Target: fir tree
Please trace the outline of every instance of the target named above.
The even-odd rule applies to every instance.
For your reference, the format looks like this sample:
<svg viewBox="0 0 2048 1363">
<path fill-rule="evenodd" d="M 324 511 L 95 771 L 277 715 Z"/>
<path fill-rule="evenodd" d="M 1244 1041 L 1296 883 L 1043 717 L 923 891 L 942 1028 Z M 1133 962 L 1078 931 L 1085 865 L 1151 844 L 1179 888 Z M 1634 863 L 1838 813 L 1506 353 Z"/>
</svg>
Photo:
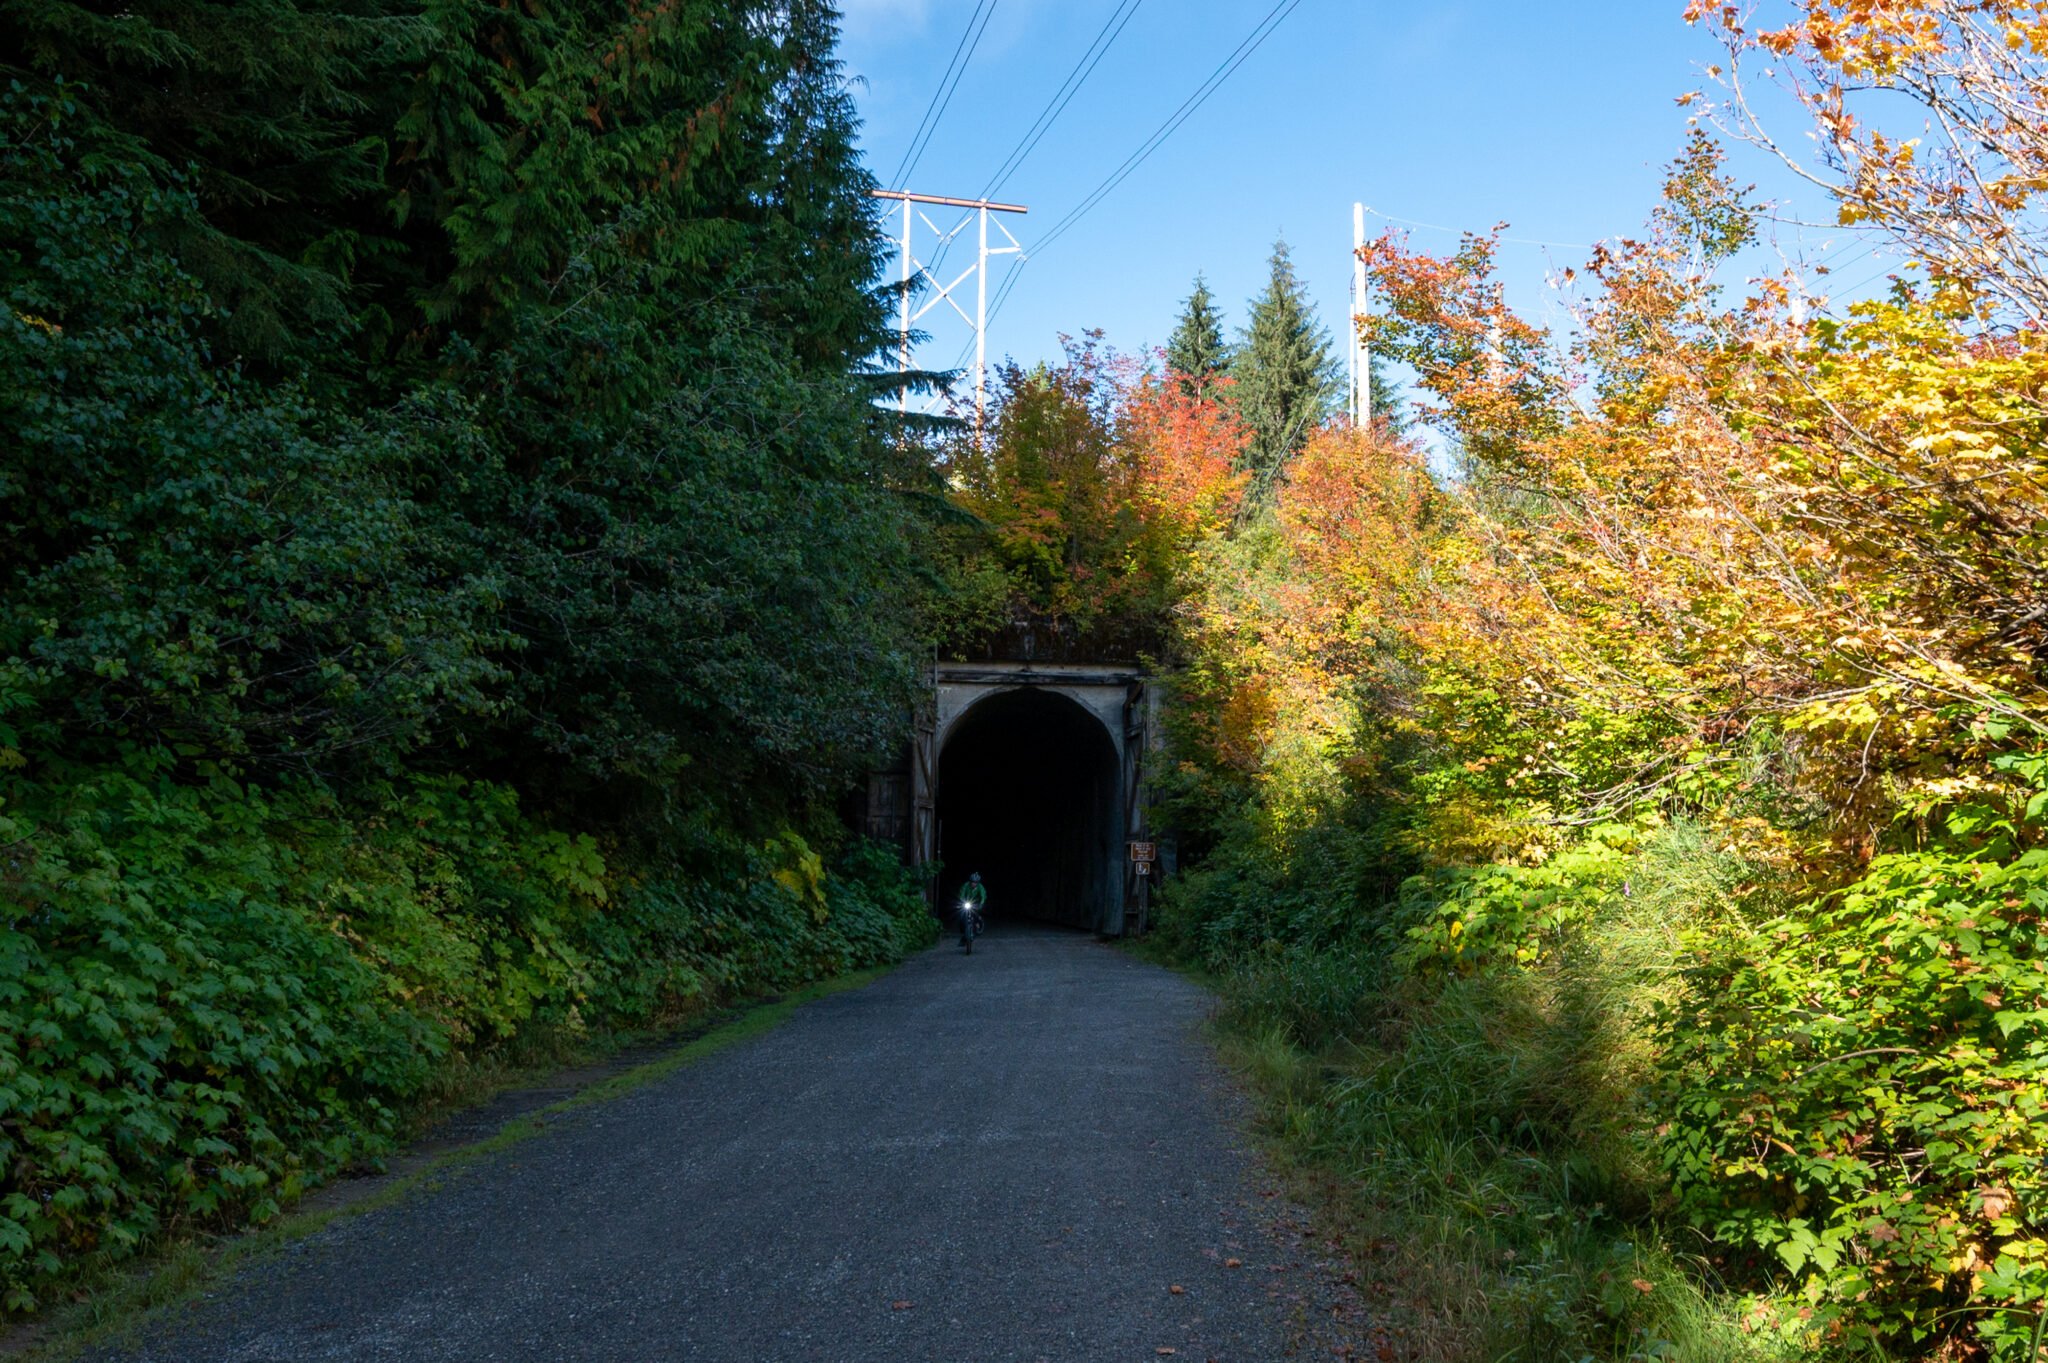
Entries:
<svg viewBox="0 0 2048 1363">
<path fill-rule="evenodd" d="M 1252 475 L 1248 506 L 1267 502 L 1287 463 L 1341 398 L 1345 382 L 1330 339 L 1294 270 L 1285 240 L 1275 244 L 1268 287 L 1254 303 L 1231 369 L 1236 384 L 1232 394 L 1239 412 L 1253 433 L 1245 460 Z"/>
<path fill-rule="evenodd" d="M 31 242 L 63 213 L 115 215 L 66 249 L 114 254 L 96 264 L 0 260 L 0 285 L 44 290 L 11 339 L 45 358 L 0 365 L 0 413 L 66 400 L 105 416 L 88 464 L 47 421 L 0 448 L 0 688 L 11 655 L 70 649 L 34 703 L 54 714 L 118 714 L 199 754 L 273 763 L 322 761 L 338 781 L 433 746 L 559 803 L 804 798 L 892 743 L 917 673 L 910 504 L 875 478 L 879 428 L 861 366 L 889 340 L 870 176 L 860 162 L 832 0 L 687 0 L 635 8 L 601 0 L 506 6 L 442 0 L 135 0 L 114 24 L 92 0 L 0 4 L 0 226 Z M 210 411 L 199 394 L 276 395 L 279 434 L 270 466 L 249 452 L 256 425 L 219 418 L 213 444 L 155 428 L 161 401 L 95 395 L 94 345 L 145 349 L 179 413 Z M 292 567 L 288 585 L 189 591 L 205 608 L 82 586 L 103 554 L 97 534 L 164 584 L 232 562 Z M 173 635 L 153 673 L 138 660 L 158 619 L 189 619 L 224 672 L 264 683 L 202 685 Z M 337 586 L 372 579 L 412 593 L 382 613 Z M 37 161 L 27 147 L 59 112 L 72 153 Z M 116 286 L 147 261 L 177 283 L 124 294 Z M 453 625 L 409 603 L 446 599 L 483 611 Z M 208 488 L 170 519 L 158 486 Z M 35 486 L 46 500 L 34 517 L 13 514 L 12 489 Z M 127 659 L 124 678 L 93 673 L 100 656 Z M 316 505 L 287 495 L 303 485 L 334 493 Z M 114 730 L 81 721 L 73 748 Z M 250 508 L 298 521 L 288 537 Z M 64 639 L 19 632 L 62 619 Z M 122 235 L 150 254 L 120 264 Z M 341 453 L 353 482 L 316 462 Z M 360 527 L 390 500 L 378 537 Z"/>
<path fill-rule="evenodd" d="M 328 351 L 351 324 L 355 265 L 390 252 L 389 111 L 405 100 L 411 72 L 435 54 L 436 35 L 413 0 L 145 0 L 117 7 L 74 0 L 27 0 L 0 8 L 0 90 L 16 84 L 44 95 L 59 91 L 100 119 L 121 141 L 121 154 L 192 194 L 200 213 L 159 225 L 183 268 L 202 281 L 226 323 L 225 338 L 239 356 L 270 360 L 294 351 Z"/>
<path fill-rule="evenodd" d="M 1370 412 L 1373 425 L 1395 435 L 1403 434 L 1409 429 L 1405 395 L 1401 385 L 1388 374 L 1385 357 L 1377 350 L 1369 354 Z"/>
<path fill-rule="evenodd" d="M 1212 396 L 1216 379 L 1230 367 L 1230 355 L 1222 330 L 1222 315 L 1214 304 L 1203 277 L 1198 273 L 1192 294 L 1185 300 L 1182 314 L 1166 348 L 1167 363 L 1188 396 L 1203 398 Z"/>
</svg>

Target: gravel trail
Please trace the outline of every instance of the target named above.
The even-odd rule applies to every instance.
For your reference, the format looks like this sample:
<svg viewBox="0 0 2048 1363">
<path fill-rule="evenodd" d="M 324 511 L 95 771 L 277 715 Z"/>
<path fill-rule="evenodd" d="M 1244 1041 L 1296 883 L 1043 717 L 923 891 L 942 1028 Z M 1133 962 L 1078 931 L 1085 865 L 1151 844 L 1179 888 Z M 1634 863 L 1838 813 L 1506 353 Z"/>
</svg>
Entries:
<svg viewBox="0 0 2048 1363">
<path fill-rule="evenodd" d="M 309 1363 L 313 1360 L 703 1360 L 707 1363 L 935 1363 L 1186 1359 L 1266 1363 L 1302 1347 L 1304 1318 L 1347 1314 L 1300 1283 L 1328 1277 L 1270 1231 L 1274 1205 L 1242 1140 L 1241 1107 L 1198 1034 L 1210 997 L 1191 983 L 1081 935 L 1000 924 L 965 958 L 945 942 L 868 987 L 808 1003 L 783 1025 L 618 1097 L 559 1115 L 542 1134 L 458 1168 L 441 1185 L 336 1224 L 251 1267 L 108 1358 L 163 1363 Z M 1315 1355 L 1345 1352 L 1318 1337 Z"/>
</svg>

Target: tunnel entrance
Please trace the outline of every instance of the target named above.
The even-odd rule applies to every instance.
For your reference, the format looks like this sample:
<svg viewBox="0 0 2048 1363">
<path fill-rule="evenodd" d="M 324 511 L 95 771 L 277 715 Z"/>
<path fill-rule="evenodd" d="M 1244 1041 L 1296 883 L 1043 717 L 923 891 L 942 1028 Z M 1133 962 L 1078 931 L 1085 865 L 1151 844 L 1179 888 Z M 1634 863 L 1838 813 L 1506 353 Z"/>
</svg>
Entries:
<svg viewBox="0 0 2048 1363">
<path fill-rule="evenodd" d="M 949 914 L 959 883 L 978 870 L 988 888 L 988 913 L 991 921 L 1026 919 L 1105 931 L 1121 903 L 1120 862 L 1123 816 L 1117 752 L 1101 721 L 1072 699 L 1054 692 L 1029 687 L 997 692 L 976 702 L 955 722 L 939 755 L 937 793 L 939 855 L 943 863 L 940 905 Z"/>
</svg>

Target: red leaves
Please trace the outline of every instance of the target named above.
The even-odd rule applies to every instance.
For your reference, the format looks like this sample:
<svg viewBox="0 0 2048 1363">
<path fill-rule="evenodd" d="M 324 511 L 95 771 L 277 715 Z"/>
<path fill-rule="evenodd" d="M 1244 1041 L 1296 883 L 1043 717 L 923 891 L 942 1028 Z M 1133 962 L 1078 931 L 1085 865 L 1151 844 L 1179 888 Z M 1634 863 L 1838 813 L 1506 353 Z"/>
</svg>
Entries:
<svg viewBox="0 0 2048 1363">
<path fill-rule="evenodd" d="M 1187 396 L 1175 382 L 1156 382 L 1148 377 L 1138 383 L 1122 413 L 1122 433 L 1134 458 L 1137 482 L 1150 516 L 1184 535 L 1222 526 L 1234 515 L 1248 479 L 1237 467 L 1251 433 L 1223 401 Z M 1219 387 L 1227 390 L 1229 380 L 1217 380 Z"/>
</svg>

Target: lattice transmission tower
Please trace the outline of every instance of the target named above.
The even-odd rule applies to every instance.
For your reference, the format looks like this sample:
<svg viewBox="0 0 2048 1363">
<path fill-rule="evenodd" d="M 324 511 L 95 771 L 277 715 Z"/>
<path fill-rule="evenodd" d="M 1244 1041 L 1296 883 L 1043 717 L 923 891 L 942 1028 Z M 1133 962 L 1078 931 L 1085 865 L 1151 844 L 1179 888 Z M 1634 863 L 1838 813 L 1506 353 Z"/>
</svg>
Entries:
<svg viewBox="0 0 2048 1363">
<path fill-rule="evenodd" d="M 872 190 L 874 197 L 902 202 L 902 226 L 898 242 L 902 288 L 900 304 L 900 371 L 907 374 L 912 368 L 912 327 L 942 302 L 950 306 L 975 333 L 975 432 L 977 444 L 981 443 L 985 425 L 989 262 L 992 257 L 1012 255 L 1023 257 L 1023 248 L 996 214 L 1029 212 L 1023 205 L 887 190 Z M 978 248 L 974 262 L 950 281 L 941 281 L 932 271 L 934 266 L 918 257 L 916 224 L 922 221 L 936 246 L 934 260 L 970 225 L 978 225 Z M 949 230 L 935 223 L 920 205 L 968 210 Z M 970 278 L 975 281 L 975 308 L 971 317 L 955 294 Z M 930 284 L 932 292 L 913 313 L 912 285 L 920 279 Z M 899 395 L 900 410 L 908 411 L 909 387 L 906 380 Z M 991 224 L 1009 244 L 990 246 Z"/>
</svg>

